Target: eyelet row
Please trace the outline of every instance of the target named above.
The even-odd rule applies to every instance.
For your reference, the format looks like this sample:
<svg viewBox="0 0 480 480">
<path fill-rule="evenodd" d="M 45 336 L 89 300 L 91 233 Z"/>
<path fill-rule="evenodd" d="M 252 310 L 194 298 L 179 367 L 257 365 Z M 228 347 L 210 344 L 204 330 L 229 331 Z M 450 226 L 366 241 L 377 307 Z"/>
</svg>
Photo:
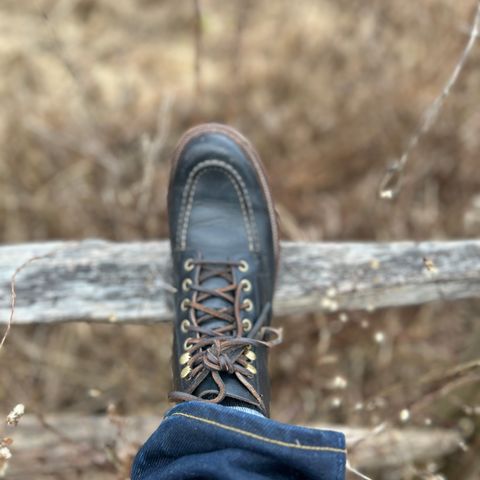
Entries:
<svg viewBox="0 0 480 480">
<path fill-rule="evenodd" d="M 239 271 L 243 273 L 247 272 L 249 269 L 249 265 L 247 261 L 243 260 L 241 260 L 238 267 Z"/>
<path fill-rule="evenodd" d="M 188 278 L 185 278 L 182 283 L 182 290 L 186 292 L 189 291 L 193 283 L 192 279 Z"/>
<path fill-rule="evenodd" d="M 251 282 L 247 279 L 242 279 L 240 282 L 241 287 L 244 292 L 249 292 L 252 290 L 252 286 Z"/>
<path fill-rule="evenodd" d="M 244 308 L 247 312 L 251 312 L 253 309 L 253 304 L 252 300 L 248 299 L 245 299 L 243 303 Z"/>
<path fill-rule="evenodd" d="M 182 332 L 183 333 L 187 333 L 190 325 L 190 321 L 188 319 L 184 319 L 181 323 L 180 328 Z"/>
<path fill-rule="evenodd" d="M 252 364 L 256 359 L 257 357 L 251 346 L 247 346 L 245 351 L 244 353 L 248 363 L 246 367 L 251 373 L 255 375 L 257 371 L 256 367 Z"/>
<path fill-rule="evenodd" d="M 187 271 L 192 271 L 194 268 L 194 260 L 191 258 L 189 258 L 185 260 L 184 265 L 184 269 Z M 248 262 L 244 260 L 240 260 L 238 268 L 243 273 L 247 272 L 249 270 L 249 266 Z"/>
<path fill-rule="evenodd" d="M 187 365 L 191 358 L 191 355 L 189 351 L 191 349 L 192 345 L 190 342 L 190 338 L 187 338 L 184 343 L 183 345 L 184 353 L 180 356 L 179 361 L 180 366 L 186 365 L 181 371 L 180 376 L 183 380 L 184 379 L 190 374 L 192 370 L 190 366 L 188 365 Z M 189 320 L 183 320 L 182 325 L 186 322 L 190 323 L 187 321 Z"/>
<path fill-rule="evenodd" d="M 180 307 L 182 311 L 186 311 L 190 308 L 191 304 L 191 300 L 187 298 L 183 299 L 180 305 Z"/>
<path fill-rule="evenodd" d="M 186 379 L 192 371 L 191 367 L 187 365 L 191 355 L 189 351 L 192 348 L 191 339 L 187 338 L 183 344 L 184 353 L 179 357 L 179 365 L 186 365 L 181 371 L 180 376 L 182 379 Z M 187 258 L 184 263 L 184 270 L 187 272 L 192 272 L 195 266 L 192 258 Z M 182 289 L 185 293 L 189 291 L 193 283 L 192 278 L 185 278 L 182 283 Z M 184 319 L 179 326 L 182 333 L 187 333 L 191 323 L 188 319 Z M 182 300 L 180 306 L 181 310 L 185 312 L 191 307 L 191 300 L 187 298 Z"/>
<path fill-rule="evenodd" d="M 241 289 L 245 292 L 249 292 L 252 290 L 252 286 L 251 282 L 247 279 L 242 279 L 240 282 Z M 248 332 L 251 331 L 253 325 L 251 320 L 247 318 L 242 319 L 242 324 L 244 332 Z M 244 299 L 243 306 L 246 311 L 249 312 L 253 310 L 253 302 L 249 299 Z M 239 271 L 244 272 L 248 272 L 249 268 L 248 262 L 241 260 L 239 267 Z"/>
<path fill-rule="evenodd" d="M 249 332 L 252 328 L 252 323 L 250 319 L 244 318 L 242 321 L 243 330 L 246 332 Z"/>
</svg>

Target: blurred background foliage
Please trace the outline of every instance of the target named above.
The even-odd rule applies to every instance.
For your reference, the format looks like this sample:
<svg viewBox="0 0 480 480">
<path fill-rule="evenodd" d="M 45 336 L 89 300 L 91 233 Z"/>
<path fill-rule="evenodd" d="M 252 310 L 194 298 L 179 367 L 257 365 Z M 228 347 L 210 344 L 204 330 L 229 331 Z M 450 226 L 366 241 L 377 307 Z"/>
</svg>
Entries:
<svg viewBox="0 0 480 480">
<path fill-rule="evenodd" d="M 381 201 L 376 193 L 386 167 L 401 154 L 425 110 L 441 91 L 467 42 L 476 2 L 445 0 L 274 0 L 202 0 L 196 14 L 195 2 L 159 0 L 1 0 L 0 7 L 0 242 L 5 243 L 97 237 L 119 241 L 167 237 L 165 198 L 170 153 L 183 130 L 204 120 L 224 122 L 240 128 L 257 146 L 269 172 L 284 239 L 315 241 L 364 240 L 381 241 L 477 237 L 480 232 L 480 49 L 476 47 L 434 128 L 421 142 L 409 162 L 400 195 L 393 201 Z M 293 422 L 323 421 L 373 426 L 388 418 L 394 421 L 413 397 L 420 377 L 478 357 L 480 339 L 479 302 L 463 301 L 376 312 L 360 312 L 349 315 L 312 315 L 277 319 L 286 328 L 286 342 L 272 355 L 273 413 L 278 420 Z M 35 411 L 102 413 L 112 401 L 123 414 L 163 413 L 170 384 L 170 326 L 75 325 L 14 328 L 1 357 L 0 404 L 5 413 L 18 401 Z M 375 478 L 396 479 L 430 478 L 431 471 L 450 479 L 476 479 L 480 477 L 479 450 L 480 398 L 478 384 L 465 386 L 432 403 L 409 423 L 462 428 L 469 438 L 466 451 L 432 465 L 407 466 L 396 472 L 376 472 Z M 374 400 L 393 388 L 395 393 L 376 405 Z M 338 390 L 336 376 L 347 381 L 346 388 Z"/>
</svg>

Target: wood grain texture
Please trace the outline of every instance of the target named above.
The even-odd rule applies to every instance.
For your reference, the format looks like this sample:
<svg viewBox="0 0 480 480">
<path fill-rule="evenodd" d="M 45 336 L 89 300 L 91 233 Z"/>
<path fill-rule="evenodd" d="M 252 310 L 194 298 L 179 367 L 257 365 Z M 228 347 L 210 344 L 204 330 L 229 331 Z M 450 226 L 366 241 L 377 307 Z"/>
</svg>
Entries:
<svg viewBox="0 0 480 480">
<path fill-rule="evenodd" d="M 78 242 L 56 242 L 0 246 L 0 322 L 4 323 L 8 320 L 10 308 L 10 286 L 12 274 L 32 257 L 36 257 L 19 272 L 16 279 L 17 302 L 14 320 L 16 324 L 68 322 L 75 321 L 106 322 L 159 322 L 172 320 L 171 302 L 173 289 L 170 284 L 169 247 L 167 241 L 127 243 L 115 243 L 98 240 L 87 240 Z M 385 307 L 420 304 L 440 299 L 447 300 L 480 297 L 480 241 L 467 240 L 446 242 L 350 243 L 283 243 L 281 267 L 274 307 L 276 316 L 295 313 L 360 309 L 372 310 Z"/>
<path fill-rule="evenodd" d="M 162 418 L 153 416 L 141 416 L 118 418 L 113 422 L 106 416 L 90 416 L 80 417 L 64 415 L 46 417 L 48 424 L 54 428 L 55 432 L 48 430 L 35 416 L 27 415 L 11 434 L 14 440 L 12 447 L 13 458 L 10 463 L 8 478 L 39 478 L 40 473 L 50 474 L 66 469 L 91 471 L 95 466 L 100 467 L 107 464 L 113 448 L 117 457 L 134 455 L 138 448 L 158 426 Z M 422 428 L 389 429 L 372 437 L 369 428 L 353 427 L 338 425 L 308 425 L 313 428 L 321 428 L 342 431 L 346 436 L 349 462 L 355 467 L 361 469 L 381 469 L 404 466 L 417 461 L 425 461 L 443 456 L 457 450 L 462 439 L 458 432 L 435 428 L 421 429 Z"/>
</svg>

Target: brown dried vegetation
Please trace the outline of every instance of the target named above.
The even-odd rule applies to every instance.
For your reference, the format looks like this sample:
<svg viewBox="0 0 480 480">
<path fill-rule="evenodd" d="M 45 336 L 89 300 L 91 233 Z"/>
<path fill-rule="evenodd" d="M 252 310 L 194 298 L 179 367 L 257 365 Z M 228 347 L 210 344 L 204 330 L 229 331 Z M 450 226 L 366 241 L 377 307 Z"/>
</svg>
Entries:
<svg viewBox="0 0 480 480">
<path fill-rule="evenodd" d="M 377 187 L 389 162 L 399 157 L 426 108 L 440 92 L 467 41 L 475 6 L 475 1 L 329 0 L 230 2 L 201 0 L 201 24 L 197 26 L 193 2 L 138 0 L 42 0 L 34 3 L 3 0 L 0 9 L 0 242 L 5 243 L 95 237 L 123 240 L 167 237 L 165 197 L 169 154 L 183 129 L 202 121 L 222 121 L 238 127 L 255 142 L 266 164 L 278 205 L 284 238 L 296 240 L 384 240 L 476 237 L 480 232 L 480 173 L 478 155 L 480 147 L 480 47 L 474 50 L 437 123 L 414 152 L 406 170 L 401 194 L 392 203 L 378 200 Z M 291 422 L 323 421 L 374 426 L 385 419 L 401 422 L 399 414 L 424 393 L 420 378 L 478 357 L 480 330 L 478 302 L 459 302 L 391 311 L 278 319 L 286 328 L 286 342 L 272 355 L 274 417 Z M 75 325 L 13 329 L 1 356 L 0 397 L 1 412 L 20 402 L 35 411 L 101 413 L 113 401 L 121 414 L 162 413 L 169 385 L 170 326 Z M 431 478 L 425 472 L 437 469 L 451 480 L 479 478 L 479 383 L 470 383 L 436 398 L 412 413 L 408 422 L 465 429 L 469 450 L 437 464 L 375 474 L 376 479 Z"/>
</svg>

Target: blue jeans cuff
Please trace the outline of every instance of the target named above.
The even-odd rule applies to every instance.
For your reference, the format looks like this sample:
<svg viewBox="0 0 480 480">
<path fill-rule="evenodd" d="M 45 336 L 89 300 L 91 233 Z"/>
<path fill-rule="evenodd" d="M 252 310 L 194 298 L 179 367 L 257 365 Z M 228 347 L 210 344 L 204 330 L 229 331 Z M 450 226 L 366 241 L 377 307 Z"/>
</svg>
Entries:
<svg viewBox="0 0 480 480">
<path fill-rule="evenodd" d="M 258 480 L 289 480 L 293 479 L 344 480 L 346 459 L 345 438 L 341 432 L 308 428 L 284 424 L 273 420 L 229 407 L 197 401 L 182 403 L 169 410 L 158 428 L 141 448 L 133 462 L 131 480 L 237 480 L 241 479 Z"/>
</svg>

